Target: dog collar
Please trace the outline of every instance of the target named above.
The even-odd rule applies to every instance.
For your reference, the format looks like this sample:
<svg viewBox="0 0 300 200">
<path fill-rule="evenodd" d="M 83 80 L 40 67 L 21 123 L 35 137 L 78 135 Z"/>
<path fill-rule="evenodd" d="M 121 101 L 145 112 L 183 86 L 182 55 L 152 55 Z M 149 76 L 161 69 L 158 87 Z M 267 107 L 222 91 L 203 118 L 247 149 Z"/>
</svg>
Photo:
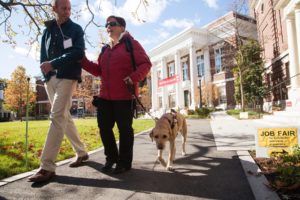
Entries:
<svg viewBox="0 0 300 200">
<path fill-rule="evenodd" d="M 167 117 L 162 117 L 166 119 L 167 119 L 171 127 L 172 130 L 175 126 L 175 123 L 177 123 L 177 120 L 176 115 L 171 114 L 173 113 L 170 113 L 172 116 L 173 121 L 172 121 Z"/>
</svg>

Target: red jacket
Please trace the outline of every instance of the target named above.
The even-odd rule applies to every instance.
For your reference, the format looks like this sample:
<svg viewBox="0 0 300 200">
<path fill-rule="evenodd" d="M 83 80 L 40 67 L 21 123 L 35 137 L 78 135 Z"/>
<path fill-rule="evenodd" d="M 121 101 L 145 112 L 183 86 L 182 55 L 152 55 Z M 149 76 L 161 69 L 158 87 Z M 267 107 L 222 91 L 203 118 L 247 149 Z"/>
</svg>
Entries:
<svg viewBox="0 0 300 200">
<path fill-rule="evenodd" d="M 132 94 L 130 94 L 124 81 L 122 80 L 128 75 L 135 84 L 135 90 L 138 97 L 138 82 L 144 79 L 148 73 L 151 67 L 151 63 L 145 51 L 138 41 L 134 40 L 130 34 L 126 32 L 123 36 L 119 43 L 112 48 L 110 46 L 106 47 L 103 53 L 99 55 L 98 59 L 98 63 L 94 63 L 90 61 L 85 57 L 83 59 L 81 63 L 83 68 L 84 69 L 95 76 L 99 76 L 101 79 L 100 93 L 100 97 L 107 100 L 128 100 L 132 99 Z M 134 71 L 131 60 L 130 52 L 127 51 L 125 42 L 123 41 L 124 37 L 128 37 L 132 40 L 133 51 L 137 68 L 136 71 Z"/>
</svg>

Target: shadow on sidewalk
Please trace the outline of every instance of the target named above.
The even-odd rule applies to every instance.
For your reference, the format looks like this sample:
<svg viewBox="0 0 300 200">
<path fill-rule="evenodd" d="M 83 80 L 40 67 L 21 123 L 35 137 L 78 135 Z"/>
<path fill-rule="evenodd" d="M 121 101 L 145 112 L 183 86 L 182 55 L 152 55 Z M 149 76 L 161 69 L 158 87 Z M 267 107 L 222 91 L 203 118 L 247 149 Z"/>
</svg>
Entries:
<svg viewBox="0 0 300 200">
<path fill-rule="evenodd" d="M 195 132 L 190 134 L 189 139 L 191 142 L 189 149 L 194 151 L 184 157 L 177 157 L 174 163 L 175 170 L 171 172 L 166 170 L 159 164 L 151 171 L 154 160 L 152 161 L 148 158 L 139 168 L 135 168 L 123 174 L 115 175 L 108 173 L 104 175 L 100 170 L 103 165 L 93 161 L 87 161 L 84 167 L 89 167 L 95 170 L 94 174 L 100 174 L 102 177 L 93 176 L 93 174 L 89 174 L 89 177 L 78 177 L 63 175 L 58 175 L 51 180 L 51 184 L 66 185 L 63 187 L 82 186 L 93 188 L 97 188 L 118 189 L 148 194 L 155 193 L 160 193 L 214 199 L 254 199 L 253 195 L 241 167 L 240 162 L 236 155 L 231 152 L 226 154 L 217 151 L 215 146 L 211 144 L 215 141 L 211 134 L 201 134 L 201 140 L 199 140 L 200 134 Z M 32 187 L 47 187 L 46 184 L 33 184 Z M 202 144 L 193 143 L 192 141 L 202 141 Z M 179 151 L 181 150 L 179 145 L 177 145 Z"/>
<path fill-rule="evenodd" d="M 171 172 L 164 169 L 161 165 L 156 162 L 157 151 L 154 143 L 151 143 L 148 133 L 142 134 L 135 138 L 134 157 L 133 169 L 123 174 L 115 175 L 107 173 L 103 174 L 100 170 L 103 165 L 99 163 L 106 161 L 102 151 L 92 154 L 89 161 L 85 165 L 75 169 L 71 169 L 67 165 L 61 166 L 57 169 L 57 176 L 47 183 L 39 184 L 28 183 L 25 179 L 13 182 L 1 187 L 0 196 L 10 199 L 102 199 L 144 199 L 148 200 L 153 199 L 176 199 L 180 200 L 193 199 L 253 200 L 254 198 L 239 160 L 235 151 L 217 151 L 214 138 L 211 129 L 210 124 L 208 120 L 193 120 L 188 122 L 188 137 L 186 149 L 188 155 L 183 157 L 180 155 L 181 147 L 181 141 L 179 136 L 176 142 L 177 151 L 174 166 L 175 170 Z M 164 157 L 166 160 L 168 151 L 164 151 Z"/>
</svg>

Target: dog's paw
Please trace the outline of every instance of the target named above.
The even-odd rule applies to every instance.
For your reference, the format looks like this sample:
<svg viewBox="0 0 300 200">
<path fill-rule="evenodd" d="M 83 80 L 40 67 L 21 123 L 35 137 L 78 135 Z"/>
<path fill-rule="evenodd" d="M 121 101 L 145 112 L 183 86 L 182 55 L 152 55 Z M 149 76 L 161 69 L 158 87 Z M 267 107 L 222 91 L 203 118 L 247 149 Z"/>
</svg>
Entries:
<svg viewBox="0 0 300 200">
<path fill-rule="evenodd" d="M 158 158 L 159 161 L 165 168 L 167 165 L 164 159 L 162 158 Z"/>
<path fill-rule="evenodd" d="M 168 166 L 165 168 L 169 171 L 174 171 L 174 168 L 172 166 Z"/>
</svg>

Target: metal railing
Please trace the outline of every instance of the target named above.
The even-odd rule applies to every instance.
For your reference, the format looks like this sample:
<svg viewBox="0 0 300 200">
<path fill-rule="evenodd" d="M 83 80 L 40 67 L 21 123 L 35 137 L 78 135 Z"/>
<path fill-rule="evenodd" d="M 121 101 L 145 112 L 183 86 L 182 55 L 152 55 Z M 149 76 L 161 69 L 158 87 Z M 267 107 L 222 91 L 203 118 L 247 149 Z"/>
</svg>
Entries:
<svg viewBox="0 0 300 200">
<path fill-rule="evenodd" d="M 266 91 L 267 94 L 271 93 L 274 89 L 279 87 L 280 91 L 279 90 L 280 94 L 280 109 L 284 109 L 286 105 L 285 106 L 285 101 L 283 101 L 282 96 L 281 86 L 287 82 L 288 82 L 292 79 L 300 75 L 300 73 L 296 73 L 298 74 L 293 75 L 277 84 L 273 86 Z"/>
<path fill-rule="evenodd" d="M 274 86 L 273 86 L 267 90 L 267 93 L 271 92 L 273 89 L 278 87 L 282 85 L 282 84 L 287 82 L 291 80 L 291 79 L 296 77 L 300 75 L 300 73 L 299 73 L 295 75 L 290 77 L 285 80 L 282 81 Z"/>
</svg>

